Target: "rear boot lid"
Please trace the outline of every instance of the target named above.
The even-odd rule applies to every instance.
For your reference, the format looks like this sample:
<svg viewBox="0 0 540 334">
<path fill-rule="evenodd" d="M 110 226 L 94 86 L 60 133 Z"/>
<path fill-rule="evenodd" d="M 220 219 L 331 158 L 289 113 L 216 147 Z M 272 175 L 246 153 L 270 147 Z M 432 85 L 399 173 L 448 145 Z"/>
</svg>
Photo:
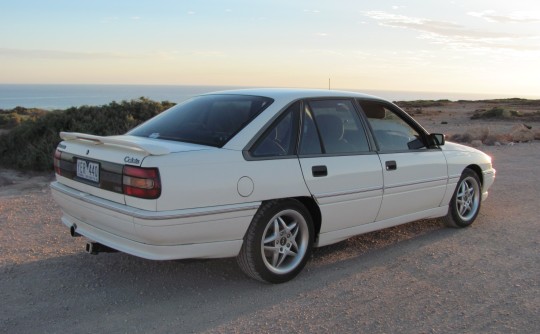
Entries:
<svg viewBox="0 0 540 334">
<path fill-rule="evenodd" d="M 58 146 L 55 155 L 54 163 L 58 182 L 82 192 L 119 203 L 126 204 L 126 200 L 124 192 L 124 166 L 142 166 L 144 159 L 148 156 L 165 156 L 174 152 L 182 152 L 198 150 L 214 149 L 207 146 L 178 142 L 173 142 L 155 139 L 123 135 L 106 137 L 77 133 L 61 132 L 60 136 L 63 140 Z M 147 202 L 145 208 L 150 209 L 155 206 Z"/>
</svg>

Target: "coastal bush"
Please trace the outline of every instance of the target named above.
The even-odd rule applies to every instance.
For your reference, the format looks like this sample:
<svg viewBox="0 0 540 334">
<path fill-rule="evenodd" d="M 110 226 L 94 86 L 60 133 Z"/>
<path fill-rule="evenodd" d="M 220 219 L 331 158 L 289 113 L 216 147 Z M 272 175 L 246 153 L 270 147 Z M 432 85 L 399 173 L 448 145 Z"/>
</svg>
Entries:
<svg viewBox="0 0 540 334">
<path fill-rule="evenodd" d="M 476 110 L 471 118 L 471 119 L 494 118 L 505 118 L 520 117 L 523 115 L 517 111 L 513 110 L 508 110 L 504 108 L 500 107 L 494 107 L 488 110 L 482 109 Z"/>
<path fill-rule="evenodd" d="M 63 131 L 88 133 L 102 136 L 122 134 L 152 117 L 173 106 L 175 104 L 167 101 L 157 102 L 142 97 L 136 100 L 117 102 L 113 101 L 107 105 L 74 107 L 64 110 L 46 112 L 34 118 L 30 117 L 23 121 L 17 126 L 13 127 L 9 133 L 0 136 L 0 166 L 10 168 L 41 171 L 46 170 L 51 170 L 53 166 L 52 158 L 56 147 L 60 141 L 59 132 Z"/>
<path fill-rule="evenodd" d="M 0 129 L 5 129 L 9 130 L 19 125 L 24 121 L 29 120 L 34 120 L 44 115 L 46 111 L 42 109 L 17 107 L 10 110 L 4 110 L 0 109 Z"/>
</svg>

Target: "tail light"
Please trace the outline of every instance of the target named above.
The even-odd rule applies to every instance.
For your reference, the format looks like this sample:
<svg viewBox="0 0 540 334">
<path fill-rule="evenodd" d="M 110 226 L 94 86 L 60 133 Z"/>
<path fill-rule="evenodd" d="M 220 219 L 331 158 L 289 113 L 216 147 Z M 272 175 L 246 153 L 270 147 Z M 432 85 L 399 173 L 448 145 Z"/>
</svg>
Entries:
<svg viewBox="0 0 540 334">
<path fill-rule="evenodd" d="M 161 186 L 159 172 L 158 168 L 146 168 L 130 166 L 123 166 L 123 190 L 125 195 L 127 195 L 147 199 L 155 199 L 159 197 L 161 193 Z"/>
<path fill-rule="evenodd" d="M 54 156 L 54 169 L 56 174 L 61 175 L 62 175 L 60 165 L 61 158 L 62 152 L 58 150 L 56 150 Z"/>
</svg>

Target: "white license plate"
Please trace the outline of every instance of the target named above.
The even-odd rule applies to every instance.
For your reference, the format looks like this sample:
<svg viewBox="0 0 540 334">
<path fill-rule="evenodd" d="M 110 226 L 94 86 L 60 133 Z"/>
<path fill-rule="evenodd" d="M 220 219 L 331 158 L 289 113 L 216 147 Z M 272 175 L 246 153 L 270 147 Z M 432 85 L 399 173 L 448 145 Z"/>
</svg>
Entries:
<svg viewBox="0 0 540 334">
<path fill-rule="evenodd" d="M 95 182 L 99 182 L 99 164 L 97 163 L 79 159 L 77 161 L 77 176 L 84 179 Z"/>
</svg>

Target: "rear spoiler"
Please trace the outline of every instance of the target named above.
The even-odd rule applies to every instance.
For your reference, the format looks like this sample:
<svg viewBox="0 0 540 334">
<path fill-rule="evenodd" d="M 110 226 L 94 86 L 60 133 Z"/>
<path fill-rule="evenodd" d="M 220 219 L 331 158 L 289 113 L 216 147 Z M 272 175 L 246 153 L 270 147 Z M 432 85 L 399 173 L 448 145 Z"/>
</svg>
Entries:
<svg viewBox="0 0 540 334">
<path fill-rule="evenodd" d="M 125 147 L 129 148 L 143 151 L 150 155 L 166 155 L 170 153 L 170 150 L 166 148 L 161 146 L 144 143 L 138 143 L 124 139 L 118 136 L 106 136 L 108 137 L 71 132 L 60 132 L 60 136 L 63 140 L 68 141 L 76 141 L 90 143 L 96 145 L 111 145 Z"/>
</svg>

